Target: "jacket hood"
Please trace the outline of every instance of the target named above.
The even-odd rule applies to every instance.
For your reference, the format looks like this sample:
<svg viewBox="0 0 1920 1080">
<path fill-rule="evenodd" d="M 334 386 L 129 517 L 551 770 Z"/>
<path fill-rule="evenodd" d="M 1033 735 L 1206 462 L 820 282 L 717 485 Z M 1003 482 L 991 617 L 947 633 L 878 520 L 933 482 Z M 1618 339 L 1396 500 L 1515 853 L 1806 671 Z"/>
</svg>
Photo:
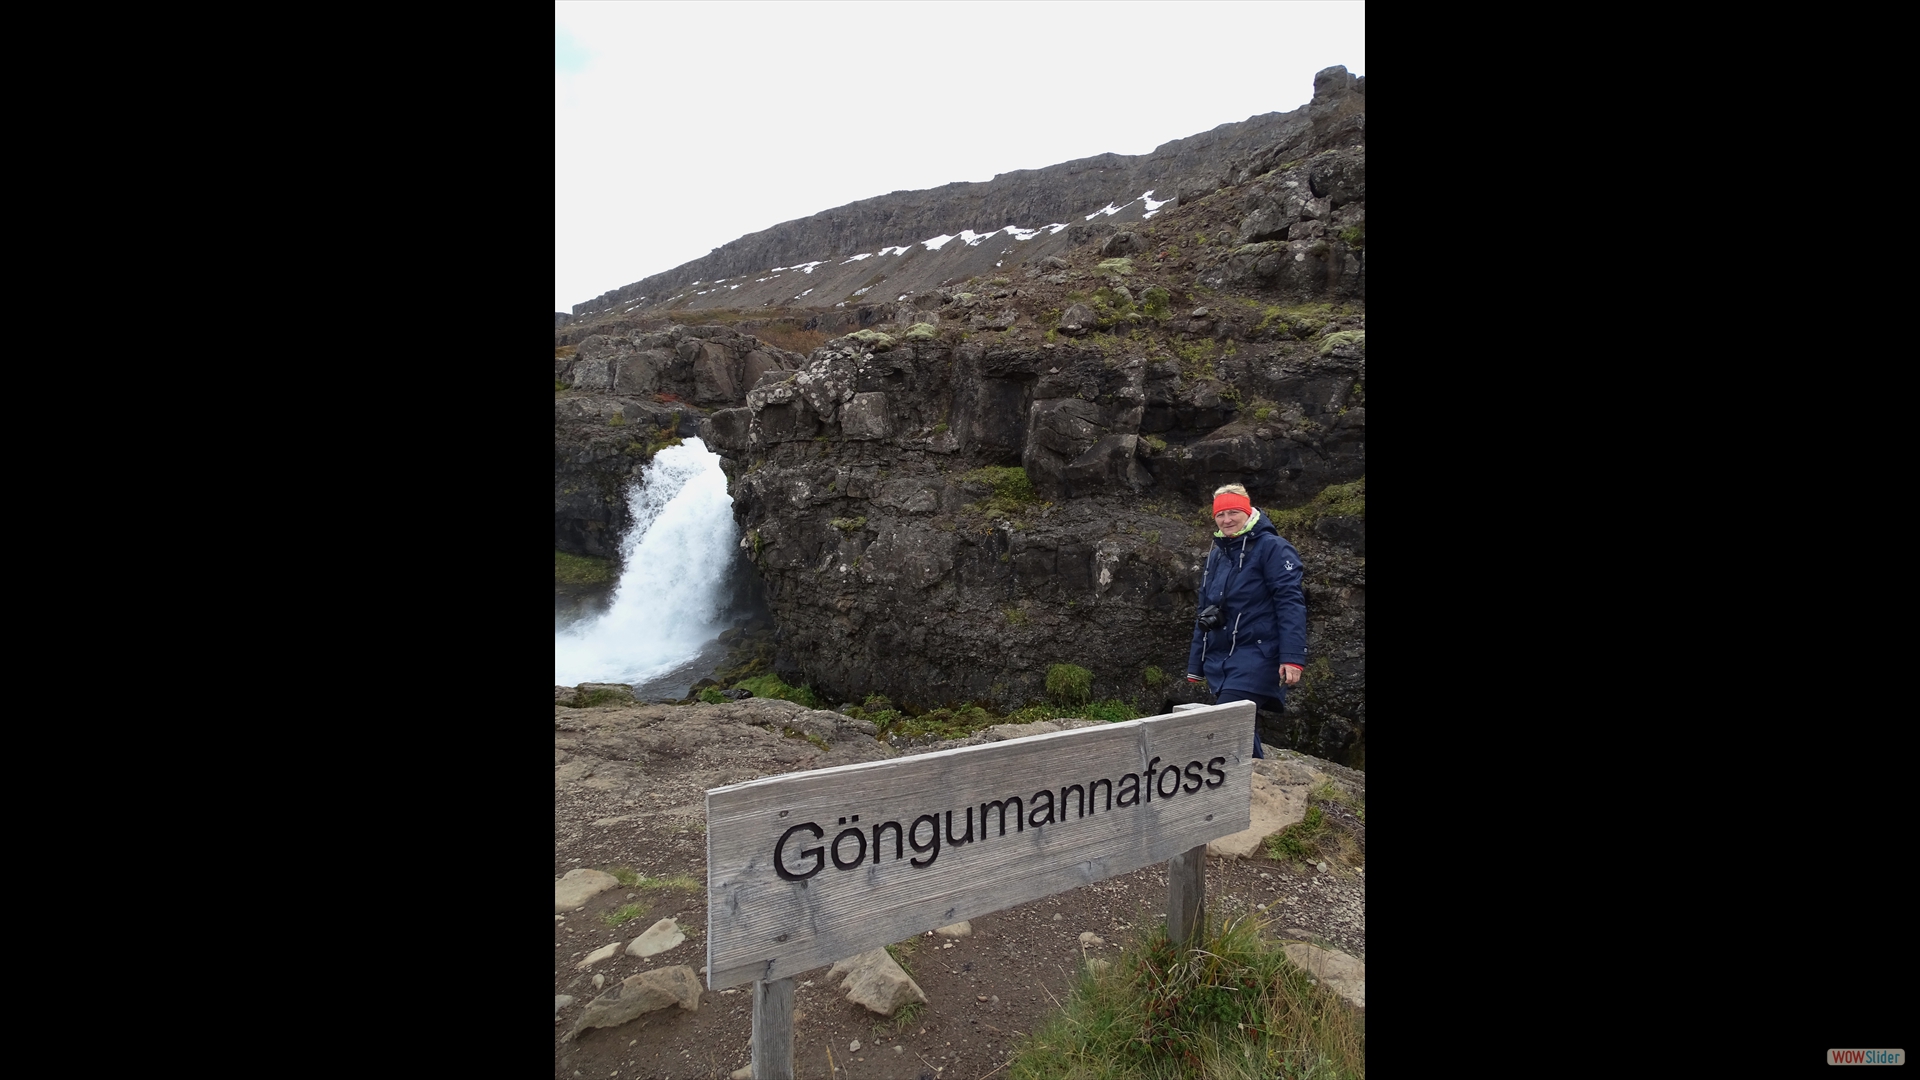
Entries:
<svg viewBox="0 0 1920 1080">
<path fill-rule="evenodd" d="M 1255 507 L 1252 512 L 1248 525 L 1236 536 L 1229 538 L 1217 530 L 1212 534 L 1217 542 L 1227 542 L 1239 539 L 1243 536 L 1252 537 L 1264 532 L 1278 536 L 1278 531 L 1271 521 Z"/>
</svg>

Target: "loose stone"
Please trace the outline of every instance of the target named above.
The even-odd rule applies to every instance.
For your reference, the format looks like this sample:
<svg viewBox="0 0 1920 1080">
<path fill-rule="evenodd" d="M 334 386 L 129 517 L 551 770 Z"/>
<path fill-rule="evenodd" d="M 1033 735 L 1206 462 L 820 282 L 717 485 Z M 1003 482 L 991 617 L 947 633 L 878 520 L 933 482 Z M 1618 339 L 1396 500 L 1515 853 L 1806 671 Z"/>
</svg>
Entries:
<svg viewBox="0 0 1920 1080">
<path fill-rule="evenodd" d="M 598 962 L 612 958 L 620 951 L 621 943 L 616 941 L 589 954 L 575 966 L 577 970 L 583 970 Z"/>
<path fill-rule="evenodd" d="M 675 919 L 667 918 L 658 921 L 628 946 L 627 955 L 638 957 L 652 956 L 672 949 L 686 940 Z"/>
<path fill-rule="evenodd" d="M 580 908 L 594 896 L 618 885 L 617 880 L 610 875 L 596 870 L 582 868 L 570 871 L 555 883 L 555 905 L 556 913 Z"/>
</svg>

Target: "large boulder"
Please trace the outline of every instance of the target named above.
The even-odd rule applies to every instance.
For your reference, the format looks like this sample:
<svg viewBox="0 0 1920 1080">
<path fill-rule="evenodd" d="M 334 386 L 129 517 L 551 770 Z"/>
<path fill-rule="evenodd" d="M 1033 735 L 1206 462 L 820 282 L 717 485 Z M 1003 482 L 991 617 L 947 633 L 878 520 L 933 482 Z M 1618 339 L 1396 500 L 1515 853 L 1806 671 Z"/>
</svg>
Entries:
<svg viewBox="0 0 1920 1080">
<path fill-rule="evenodd" d="M 1094 327 L 1096 316 L 1092 309 L 1083 303 L 1076 302 L 1069 306 L 1061 317 L 1058 329 L 1062 333 L 1072 335 L 1083 334 Z"/>
<path fill-rule="evenodd" d="M 1292 775 L 1278 775 L 1267 759 L 1257 759 L 1254 764 L 1252 783 L 1250 825 L 1248 829 L 1209 842 L 1206 846 L 1209 855 L 1229 859 L 1254 857 L 1260 854 L 1266 838 L 1303 819 L 1308 799 L 1309 786 Z"/>
<path fill-rule="evenodd" d="M 739 363 L 740 377 L 739 386 L 745 389 L 752 389 L 769 372 L 779 372 L 789 370 L 788 366 L 778 357 L 762 349 L 749 349 Z"/>
<path fill-rule="evenodd" d="M 576 1038 L 587 1029 L 618 1026 L 645 1014 L 676 1005 L 688 1012 L 697 1012 L 701 991 L 699 979 L 690 966 L 680 965 L 645 972 L 626 979 L 590 1002 L 568 1035 L 569 1039 Z"/>
<path fill-rule="evenodd" d="M 679 355 L 691 363 L 694 375 L 696 402 L 702 405 L 732 404 L 744 393 L 735 360 L 728 350 L 712 342 L 689 340 L 681 344 Z"/>
<path fill-rule="evenodd" d="M 665 918 L 658 921 L 626 947 L 626 954 L 635 957 L 647 957 L 673 949 L 687 939 L 674 918 Z"/>
<path fill-rule="evenodd" d="M 780 382 L 772 385 L 759 387 L 748 394 L 748 407 L 753 415 L 749 445 L 756 449 L 774 444 L 812 438 L 819 429 L 818 419 L 805 398 L 798 393 L 794 383 Z"/>
<path fill-rule="evenodd" d="M 674 355 L 662 349 L 648 349 L 626 354 L 614 362 L 612 393 L 623 395 L 652 395 L 659 391 L 663 373 L 672 369 L 674 362 Z"/>
<path fill-rule="evenodd" d="M 1029 446 L 1072 457 L 1077 456 L 1107 433 L 1102 411 L 1097 404 L 1077 398 L 1057 398 L 1033 402 L 1029 412 Z"/>
<path fill-rule="evenodd" d="M 618 882 L 613 876 L 597 870 L 581 868 L 570 871 L 555 883 L 555 913 L 576 910 L 600 893 L 617 886 Z"/>
<path fill-rule="evenodd" d="M 1077 494 L 1090 493 L 1101 490 L 1124 490 L 1136 493 L 1152 482 L 1152 478 L 1138 458 L 1139 436 L 1132 434 L 1110 434 L 1101 438 L 1065 467 L 1063 477 L 1070 492 Z"/>
<path fill-rule="evenodd" d="M 1239 243 L 1246 244 L 1286 238 L 1294 219 L 1284 206 L 1274 203 L 1266 203 L 1242 220 L 1238 235 Z"/>
<path fill-rule="evenodd" d="M 1363 201 L 1365 197 L 1365 153 L 1362 149 L 1331 155 L 1315 162 L 1307 174 L 1312 192 L 1317 198 L 1326 200 L 1326 205 L 1332 209 L 1337 209 L 1349 203 Z"/>
<path fill-rule="evenodd" d="M 718 451 L 744 451 L 748 449 L 753 415 L 751 409 L 743 407 L 717 410 L 700 421 L 701 438 L 712 448 Z"/>
<path fill-rule="evenodd" d="M 829 980 L 839 979 L 847 1000 L 861 1005 L 882 1016 L 891 1016 L 901 1007 L 911 1002 L 926 1003 L 928 999 L 922 990 L 903 970 L 886 950 L 881 948 L 835 963 L 828 973 Z"/>
<path fill-rule="evenodd" d="M 603 357 L 582 357 L 576 359 L 572 366 L 571 381 L 573 389 L 588 391 L 606 391 L 611 388 L 612 379 L 609 359 Z"/>
<path fill-rule="evenodd" d="M 820 354 L 794 377 L 793 387 L 795 392 L 821 421 L 831 424 L 837 419 L 841 406 L 853 399 L 857 374 L 853 353 L 844 351 L 831 351 Z"/>
<path fill-rule="evenodd" d="M 1283 945 L 1283 951 L 1290 961 L 1324 983 L 1344 1000 L 1361 1009 L 1365 1009 L 1365 962 L 1341 951 L 1305 942 L 1296 941 Z"/>
</svg>

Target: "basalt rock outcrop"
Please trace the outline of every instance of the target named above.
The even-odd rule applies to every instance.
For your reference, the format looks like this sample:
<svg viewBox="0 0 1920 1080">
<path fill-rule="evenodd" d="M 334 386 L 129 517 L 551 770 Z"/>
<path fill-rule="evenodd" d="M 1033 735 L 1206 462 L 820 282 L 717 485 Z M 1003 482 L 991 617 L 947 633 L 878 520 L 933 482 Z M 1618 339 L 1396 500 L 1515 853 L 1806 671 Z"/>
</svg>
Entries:
<svg viewBox="0 0 1920 1080">
<path fill-rule="evenodd" d="M 1264 507 L 1296 505 L 1364 473 L 1364 409 L 1345 407 L 1366 375 L 1363 354 L 1293 356 L 1250 348 L 1217 378 L 1192 378 L 1176 361 L 1083 343 L 907 344 L 876 352 L 849 337 L 816 352 L 803 370 L 765 373 L 742 407 L 715 411 L 700 427 L 730 475 L 743 546 L 765 581 L 779 630 L 775 669 L 842 701 L 877 693 L 915 709 L 979 701 L 1005 709 L 1040 698 L 1049 665 L 1071 662 L 1093 670 L 1095 697 L 1124 697 L 1155 709 L 1180 698 L 1196 586 L 1209 535 L 1200 501 L 1220 483 L 1246 482 Z M 1270 742 L 1319 747 L 1351 738 L 1364 718 L 1364 698 L 1339 688 L 1363 682 L 1364 520 L 1323 519 L 1293 538 L 1309 568 L 1316 683 L 1301 693 L 1351 719 L 1334 732 L 1303 719 L 1299 730 L 1273 730 Z M 1223 392 L 1282 402 L 1262 421 L 1242 416 Z"/>
<path fill-rule="evenodd" d="M 556 478 L 556 546 L 573 552 L 612 554 L 625 506 L 617 495 L 662 438 L 697 434 L 720 455 L 731 484 L 743 566 L 763 583 L 777 629 L 773 666 L 784 680 L 844 703 L 880 694 L 909 711 L 977 702 L 1002 710 L 1042 699 L 1049 666 L 1068 662 L 1091 670 L 1093 698 L 1121 697 L 1150 712 L 1196 696 L 1183 678 L 1214 487 L 1242 482 L 1298 549 L 1306 569 L 1310 669 L 1265 740 L 1346 764 L 1363 764 L 1365 712 L 1365 145 L 1361 82 L 1331 68 L 1279 137 L 1186 184 L 1179 205 L 1149 221 L 1084 231 L 1081 241 L 962 282 L 836 313 L 835 337 L 802 358 L 725 327 L 636 326 L 583 338 L 557 365 Z"/>
</svg>

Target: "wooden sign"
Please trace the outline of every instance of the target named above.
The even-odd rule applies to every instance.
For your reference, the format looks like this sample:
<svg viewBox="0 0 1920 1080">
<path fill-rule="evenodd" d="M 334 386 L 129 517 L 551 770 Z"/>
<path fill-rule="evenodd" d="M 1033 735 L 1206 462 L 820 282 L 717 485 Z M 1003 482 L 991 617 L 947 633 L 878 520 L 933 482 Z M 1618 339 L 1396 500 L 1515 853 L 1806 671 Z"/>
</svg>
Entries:
<svg viewBox="0 0 1920 1080">
<path fill-rule="evenodd" d="M 708 986 L 715 990 L 753 980 L 772 982 L 943 926 L 1172 859 L 1212 840 L 1249 828 L 1255 706 L 1237 702 L 1148 718 L 924 755 L 783 775 L 708 791 Z"/>
</svg>

